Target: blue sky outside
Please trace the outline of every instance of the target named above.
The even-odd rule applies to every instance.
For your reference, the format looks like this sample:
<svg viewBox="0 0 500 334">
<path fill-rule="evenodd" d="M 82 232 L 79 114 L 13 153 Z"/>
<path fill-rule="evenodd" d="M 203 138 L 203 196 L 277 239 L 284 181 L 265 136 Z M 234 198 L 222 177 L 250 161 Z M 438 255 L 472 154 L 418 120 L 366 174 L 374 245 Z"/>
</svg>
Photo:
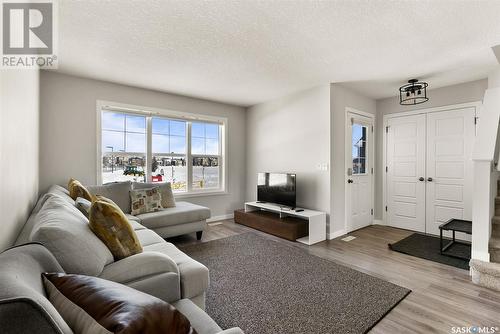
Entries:
<svg viewBox="0 0 500 334">
<path fill-rule="evenodd" d="M 103 152 L 131 152 L 144 153 L 146 150 L 146 116 L 140 116 L 109 112 L 102 112 L 102 146 Z M 152 147 L 153 153 L 172 153 L 186 154 L 186 122 L 153 117 L 152 120 Z M 192 124 L 192 154 L 208 154 L 219 155 L 219 127 L 217 124 L 194 122 Z"/>
<path fill-rule="evenodd" d="M 219 155 L 219 127 L 217 124 L 207 123 L 193 122 L 191 129 L 192 135 L 191 146 L 192 154 L 208 154 Z"/>
</svg>

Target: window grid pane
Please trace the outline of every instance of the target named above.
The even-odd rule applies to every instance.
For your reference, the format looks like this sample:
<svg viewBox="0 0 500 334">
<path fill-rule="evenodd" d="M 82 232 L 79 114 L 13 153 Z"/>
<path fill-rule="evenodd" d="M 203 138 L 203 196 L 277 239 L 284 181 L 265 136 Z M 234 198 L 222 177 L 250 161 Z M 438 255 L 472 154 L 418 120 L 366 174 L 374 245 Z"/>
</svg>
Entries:
<svg viewBox="0 0 500 334">
<path fill-rule="evenodd" d="M 114 112 L 103 111 L 101 121 L 102 159 L 102 179 L 103 183 L 128 180 L 146 182 L 146 168 L 151 168 L 151 182 L 171 182 L 174 192 L 188 192 L 188 175 L 187 160 L 191 159 L 192 167 L 191 184 L 189 188 L 193 190 L 214 189 L 220 188 L 220 142 L 219 125 L 213 123 L 180 121 L 161 117 L 151 117 L 151 133 L 148 133 L 146 126 L 147 117 L 145 116 Z M 187 123 L 191 123 L 191 149 L 188 153 L 187 140 Z M 151 136 L 151 152 L 147 153 L 146 145 L 147 136 Z M 145 165 L 148 153 L 151 158 L 149 167 Z"/>
<path fill-rule="evenodd" d="M 207 157 L 193 157 L 192 161 L 193 167 L 193 178 L 192 187 L 194 190 L 219 188 L 220 184 L 219 180 L 220 176 L 219 174 L 220 170 L 219 165 L 221 159 L 217 156 L 211 156 Z"/>
<path fill-rule="evenodd" d="M 152 159 L 152 182 L 157 183 L 171 182 L 173 192 L 187 192 L 187 162 L 185 157 L 177 157 L 165 155 L 154 155 Z"/>
<path fill-rule="evenodd" d="M 173 153 L 180 154 L 186 154 L 186 121 L 177 121 L 164 118 L 152 117 L 152 154 L 158 153 L 167 154 Z"/>
<path fill-rule="evenodd" d="M 367 127 L 359 124 L 353 124 L 352 129 L 352 171 L 353 175 L 362 174 L 366 174 L 366 167 L 367 159 L 366 155 L 367 133 Z"/>
</svg>

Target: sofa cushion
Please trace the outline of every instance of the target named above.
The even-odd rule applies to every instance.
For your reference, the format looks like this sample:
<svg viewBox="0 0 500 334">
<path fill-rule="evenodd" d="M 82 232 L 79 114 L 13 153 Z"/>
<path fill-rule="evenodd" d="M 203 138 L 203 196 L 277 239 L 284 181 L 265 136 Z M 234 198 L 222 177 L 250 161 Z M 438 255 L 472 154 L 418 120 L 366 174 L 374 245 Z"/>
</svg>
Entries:
<svg viewBox="0 0 500 334">
<path fill-rule="evenodd" d="M 173 306 L 164 301 L 121 284 L 90 276 L 55 273 L 49 273 L 43 275 L 45 285 L 49 299 L 67 322 L 76 333 L 89 333 L 104 334 L 119 333 L 123 334 L 162 333 L 195 334 L 196 332 L 191 326 L 189 320 Z"/>
<path fill-rule="evenodd" d="M 147 229 L 139 229 L 141 230 L 136 230 L 135 232 L 142 246 L 143 247 L 157 243 L 162 243 L 166 241 L 158 235 L 158 234 L 151 230 Z"/>
<path fill-rule="evenodd" d="M 147 229 L 145 226 L 141 225 L 138 221 L 129 219 L 130 220 L 128 220 L 130 224 L 134 231 L 142 230 Z"/>
<path fill-rule="evenodd" d="M 209 272 L 207 267 L 191 258 L 169 242 L 164 242 L 160 243 L 157 243 L 150 245 L 144 247 L 144 252 L 150 251 L 163 253 L 171 258 L 178 266 L 181 278 L 181 293 L 183 298 L 189 298 L 197 296 L 205 292 L 209 285 Z"/>
<path fill-rule="evenodd" d="M 47 194 L 50 194 L 59 196 L 64 199 L 70 203 L 74 205 L 75 204 L 73 199 L 70 196 L 69 190 L 59 185 L 53 185 L 48 189 Z"/>
<path fill-rule="evenodd" d="M 16 240 L 15 245 L 19 245 L 27 243 L 31 241 L 31 236 L 34 226 L 36 226 L 38 222 L 37 217 L 38 212 L 39 212 L 45 203 L 47 199 L 57 195 L 47 193 L 40 196 L 28 219 L 24 225 L 21 231 Z"/>
<path fill-rule="evenodd" d="M 128 220 L 120 208 L 113 202 L 97 194 L 96 200 L 92 204 L 89 216 L 89 225 L 91 229 L 109 249 L 113 255 L 116 261 L 132 255 L 137 254 L 142 252 L 142 247 L 136 234 Z"/>
<path fill-rule="evenodd" d="M 161 194 L 161 203 L 163 208 L 171 208 L 176 206 L 175 198 L 174 197 L 170 182 L 162 183 L 145 183 L 133 182 L 132 186 L 134 190 L 135 189 L 144 189 L 148 188 L 159 187 Z"/>
<path fill-rule="evenodd" d="M 160 191 L 158 187 L 150 188 L 132 190 L 130 191 L 131 205 L 131 214 L 134 215 L 151 212 L 155 212 L 161 210 L 161 195 Z"/>
<path fill-rule="evenodd" d="M 163 209 L 157 212 L 148 213 L 137 215 L 137 217 L 141 220 L 141 224 L 149 228 L 153 229 L 167 226 L 171 226 L 186 223 L 207 220 L 210 216 L 210 211 L 208 208 L 187 202 L 177 202 L 174 208 Z"/>
<path fill-rule="evenodd" d="M 137 217 L 130 214 L 125 213 L 125 215 L 129 221 L 134 221 L 140 223 L 140 218 Z"/>
<path fill-rule="evenodd" d="M 87 188 L 91 194 L 96 195 L 101 195 L 105 197 L 110 199 L 116 203 L 124 213 L 130 214 L 131 210 L 131 206 L 130 197 L 129 193 L 131 189 L 131 181 L 126 181 L 124 182 L 119 182 L 111 183 L 103 185 L 88 186 Z"/>
<path fill-rule="evenodd" d="M 108 249 L 90 229 L 87 220 L 77 208 L 58 196 L 50 196 L 45 202 L 43 206 L 36 216 L 36 220 L 30 237 L 30 241 L 36 241 L 41 243 L 52 252 L 66 272 L 92 275 L 96 276 L 102 271 L 105 265 L 113 262 L 113 257 Z"/>
</svg>

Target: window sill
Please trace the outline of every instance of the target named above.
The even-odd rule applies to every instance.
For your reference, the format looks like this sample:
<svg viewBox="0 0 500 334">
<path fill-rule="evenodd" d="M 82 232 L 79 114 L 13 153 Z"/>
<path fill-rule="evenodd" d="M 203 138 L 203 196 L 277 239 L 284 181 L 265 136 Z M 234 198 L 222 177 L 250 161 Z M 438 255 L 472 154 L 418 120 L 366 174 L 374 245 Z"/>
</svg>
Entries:
<svg viewBox="0 0 500 334">
<path fill-rule="evenodd" d="M 208 191 L 203 191 L 187 193 L 180 193 L 174 194 L 174 198 L 176 199 L 180 199 L 196 197 L 215 196 L 225 195 L 229 194 L 228 191 L 224 190 L 206 190 Z"/>
</svg>

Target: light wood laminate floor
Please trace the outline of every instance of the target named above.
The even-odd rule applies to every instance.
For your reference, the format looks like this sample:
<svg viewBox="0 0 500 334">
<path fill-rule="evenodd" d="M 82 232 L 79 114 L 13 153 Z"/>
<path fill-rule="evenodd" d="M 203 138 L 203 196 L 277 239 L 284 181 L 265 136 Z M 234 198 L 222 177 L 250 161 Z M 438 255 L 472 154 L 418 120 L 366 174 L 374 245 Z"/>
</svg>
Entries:
<svg viewBox="0 0 500 334">
<path fill-rule="evenodd" d="M 265 237 L 305 249 L 310 253 L 393 283 L 410 289 L 413 291 L 372 329 L 371 333 L 452 333 L 452 327 L 473 326 L 489 326 L 500 327 L 500 293 L 472 284 L 468 271 L 417 258 L 389 250 L 387 245 L 402 239 L 413 232 L 384 226 L 374 225 L 361 229 L 349 234 L 357 238 L 349 242 L 338 239 L 326 241 L 310 246 L 278 238 L 235 223 L 231 219 L 220 223 L 210 224 L 201 241 L 197 241 L 194 234 L 170 239 L 175 244 L 182 245 L 213 240 L 251 231 Z"/>
</svg>

